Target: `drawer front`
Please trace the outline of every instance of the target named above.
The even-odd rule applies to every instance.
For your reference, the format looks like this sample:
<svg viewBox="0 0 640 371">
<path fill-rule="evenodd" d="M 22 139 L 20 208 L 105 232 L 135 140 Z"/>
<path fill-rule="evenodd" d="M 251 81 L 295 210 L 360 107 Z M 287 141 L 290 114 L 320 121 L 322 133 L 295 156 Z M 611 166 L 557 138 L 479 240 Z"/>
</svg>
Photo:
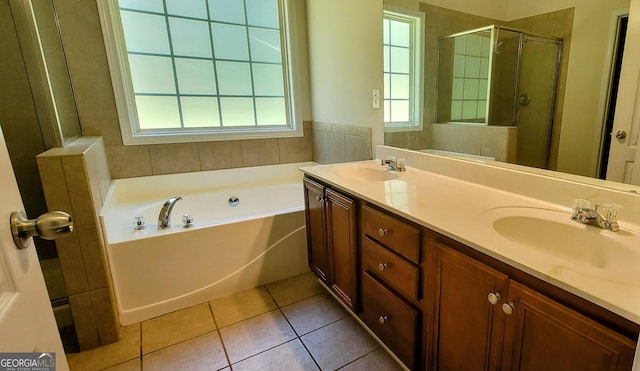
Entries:
<svg viewBox="0 0 640 371">
<path fill-rule="evenodd" d="M 408 368 L 415 369 L 416 342 L 418 329 L 418 312 L 411 307 L 381 285 L 367 273 L 363 271 L 362 282 L 362 311 L 360 315 L 365 324 L 385 343 Z"/>
<path fill-rule="evenodd" d="M 383 247 L 379 245 L 367 237 L 362 237 L 361 242 L 361 254 L 362 270 L 363 270 L 376 277 L 394 290 L 408 299 L 413 300 L 419 300 L 419 269 L 415 266 Z"/>
<path fill-rule="evenodd" d="M 420 262 L 420 247 L 421 233 L 420 229 L 414 227 L 390 216 L 366 206 L 362 206 L 362 233 L 388 247 L 417 264 Z"/>
</svg>

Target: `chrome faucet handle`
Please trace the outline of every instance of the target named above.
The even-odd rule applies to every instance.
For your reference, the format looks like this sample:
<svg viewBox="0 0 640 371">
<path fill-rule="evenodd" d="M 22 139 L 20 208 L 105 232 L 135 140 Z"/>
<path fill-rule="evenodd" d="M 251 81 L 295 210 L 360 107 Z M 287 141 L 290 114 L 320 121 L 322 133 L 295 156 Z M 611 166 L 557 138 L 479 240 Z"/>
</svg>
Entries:
<svg viewBox="0 0 640 371">
<path fill-rule="evenodd" d="M 590 208 L 592 206 L 591 205 L 590 201 L 583 199 L 574 199 L 573 202 L 573 208 L 574 212 L 578 211 L 582 209 Z"/>
</svg>

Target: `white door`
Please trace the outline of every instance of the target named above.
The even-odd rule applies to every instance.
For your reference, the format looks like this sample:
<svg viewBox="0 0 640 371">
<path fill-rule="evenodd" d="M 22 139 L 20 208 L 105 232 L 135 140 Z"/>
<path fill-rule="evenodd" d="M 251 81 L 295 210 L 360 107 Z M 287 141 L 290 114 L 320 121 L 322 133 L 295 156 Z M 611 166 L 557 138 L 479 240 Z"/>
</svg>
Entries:
<svg viewBox="0 0 640 371">
<path fill-rule="evenodd" d="M 30 352 L 55 353 L 57 370 L 68 370 L 68 366 L 57 328 L 35 248 L 31 239 L 29 247 L 21 250 L 15 246 L 10 229 L 10 216 L 13 211 L 24 210 L 3 135 L 0 130 L 0 353 L 11 352 Z"/>
<path fill-rule="evenodd" d="M 640 0 L 630 0 L 629 20 L 626 38 L 615 114 L 607 172 L 607 180 L 636 184 L 640 185 L 640 151 L 637 150 L 640 131 L 640 27 Z M 622 134 L 625 138 L 616 139 L 616 133 Z"/>
</svg>

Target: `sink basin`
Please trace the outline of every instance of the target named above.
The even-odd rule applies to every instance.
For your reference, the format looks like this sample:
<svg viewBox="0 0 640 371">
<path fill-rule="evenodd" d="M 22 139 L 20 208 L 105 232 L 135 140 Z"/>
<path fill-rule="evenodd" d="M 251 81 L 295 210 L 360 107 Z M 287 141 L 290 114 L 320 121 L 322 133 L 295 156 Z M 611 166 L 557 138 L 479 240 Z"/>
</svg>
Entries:
<svg viewBox="0 0 640 371">
<path fill-rule="evenodd" d="M 483 213 L 483 218 L 487 218 L 496 233 L 518 246 L 546 254 L 550 258 L 560 259 L 566 265 L 571 267 L 628 271 L 632 269 L 637 270 L 640 259 L 639 248 L 640 235 L 625 229 L 615 232 L 604 230 L 597 227 L 578 223 L 569 219 L 570 214 L 566 212 L 539 208 L 515 207 L 504 207 L 489 210 Z"/>
<path fill-rule="evenodd" d="M 398 178 L 398 173 L 389 170 L 385 167 L 381 166 L 375 167 L 370 163 L 356 163 L 352 164 L 346 164 L 336 168 L 336 173 L 341 177 L 348 179 L 360 181 L 384 181 L 393 180 Z"/>
</svg>

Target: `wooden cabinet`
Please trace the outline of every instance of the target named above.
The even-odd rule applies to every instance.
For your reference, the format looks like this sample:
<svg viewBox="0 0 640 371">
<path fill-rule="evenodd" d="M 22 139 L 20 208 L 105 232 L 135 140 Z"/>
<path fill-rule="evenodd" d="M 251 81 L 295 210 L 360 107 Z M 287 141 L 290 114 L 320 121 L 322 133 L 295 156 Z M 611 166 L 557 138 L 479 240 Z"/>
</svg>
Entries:
<svg viewBox="0 0 640 371">
<path fill-rule="evenodd" d="M 304 186 L 308 250 L 309 268 L 350 308 L 355 311 L 357 307 L 357 246 L 356 241 L 357 231 L 355 201 L 347 196 L 310 179 L 304 178 Z"/>
<path fill-rule="evenodd" d="M 543 370 L 556 371 L 578 370 L 582 371 L 615 370 L 631 370 L 632 366 L 636 342 L 629 339 L 606 327 L 601 325 L 514 281 L 510 281 L 508 299 L 502 304 L 507 310 L 505 332 L 503 364 L 501 369 L 528 371 Z"/>
<path fill-rule="evenodd" d="M 433 370 L 494 370 L 499 368 L 501 353 L 500 349 L 504 319 L 499 303 L 493 304 L 488 300 L 488 295 L 492 293 L 498 297 L 504 297 L 508 282 L 507 276 L 472 259 L 435 242 L 431 256 L 432 278 L 432 293 L 434 304 L 431 323 L 432 327 L 431 335 L 427 342 L 431 360 L 430 365 Z"/>
<path fill-rule="evenodd" d="M 467 246 L 312 179 L 305 178 L 304 183 L 309 263 L 311 269 L 409 369 L 440 370 L 556 370 L 560 371 L 585 370 L 631 371 L 640 326 L 587 301 Z"/>
<path fill-rule="evenodd" d="M 435 241 L 432 245 L 433 279 L 434 286 L 431 292 L 434 305 L 427 345 L 432 370 L 556 370 L 560 371 L 605 370 L 631 370 L 636 342 L 532 289 L 512 280 L 509 276 Z"/>
<path fill-rule="evenodd" d="M 362 311 L 359 316 L 363 321 L 396 355 L 409 369 L 419 368 L 421 351 L 419 351 L 421 322 L 420 300 L 422 296 L 420 274 L 422 229 L 410 223 L 364 204 L 361 208 L 361 218 L 360 223 L 362 234 L 360 240 L 360 247 L 362 283 Z"/>
</svg>

